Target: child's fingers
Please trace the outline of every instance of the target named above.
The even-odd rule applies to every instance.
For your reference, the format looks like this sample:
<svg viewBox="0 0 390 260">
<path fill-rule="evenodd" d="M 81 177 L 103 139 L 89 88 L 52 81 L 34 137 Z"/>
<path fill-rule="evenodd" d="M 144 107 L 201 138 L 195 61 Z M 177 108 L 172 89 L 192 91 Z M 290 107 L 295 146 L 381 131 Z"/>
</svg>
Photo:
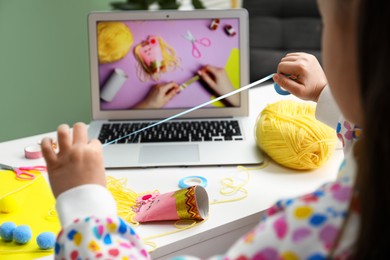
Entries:
<svg viewBox="0 0 390 260">
<path fill-rule="evenodd" d="M 57 156 L 54 150 L 53 151 L 52 140 L 49 138 L 44 138 L 41 142 L 41 146 L 42 154 L 47 164 L 49 165 L 53 163 L 54 163 L 57 158 Z"/>
<path fill-rule="evenodd" d="M 69 130 L 69 126 L 65 124 L 63 124 L 58 127 L 57 132 L 58 138 L 59 150 L 65 150 L 71 147 L 71 138 Z"/>
<path fill-rule="evenodd" d="M 299 56 L 286 56 L 282 58 L 281 61 L 282 62 L 296 62 L 298 57 Z"/>
<path fill-rule="evenodd" d="M 289 53 L 285 56 L 288 57 L 301 57 L 307 54 L 303 52 L 291 52 L 293 53 Z"/>
<path fill-rule="evenodd" d="M 73 129 L 73 143 L 88 143 L 88 139 L 87 128 L 85 124 L 81 122 L 77 122 L 79 123 L 74 124 Z"/>
<path fill-rule="evenodd" d="M 102 143 L 97 139 L 92 139 L 92 141 L 91 139 L 89 143 L 92 147 L 93 145 L 93 148 L 98 150 L 101 151 L 102 151 Z"/>
<path fill-rule="evenodd" d="M 303 86 L 303 85 L 283 75 L 279 74 L 275 74 L 273 77 L 273 79 L 278 85 L 286 90 L 292 94 L 298 96 L 302 90 Z"/>
<path fill-rule="evenodd" d="M 303 73 L 301 68 L 294 62 L 282 62 L 278 64 L 277 71 L 278 74 L 290 75 L 295 78 L 297 78 Z"/>
</svg>

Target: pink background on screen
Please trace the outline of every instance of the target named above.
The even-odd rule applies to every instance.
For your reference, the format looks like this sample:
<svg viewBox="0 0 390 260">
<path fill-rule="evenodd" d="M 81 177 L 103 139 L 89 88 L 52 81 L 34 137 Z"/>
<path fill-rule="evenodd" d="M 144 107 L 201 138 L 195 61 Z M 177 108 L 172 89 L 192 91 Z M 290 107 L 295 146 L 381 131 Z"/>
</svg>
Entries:
<svg viewBox="0 0 390 260">
<path fill-rule="evenodd" d="M 180 85 L 195 75 L 197 70 L 207 64 L 219 67 L 225 67 L 227 61 L 233 48 L 239 48 L 238 19 L 221 19 L 218 29 L 214 30 L 209 29 L 212 19 L 206 19 L 202 20 L 165 21 L 130 21 L 125 23 L 130 29 L 133 35 L 134 41 L 128 54 L 122 59 L 116 62 L 99 65 L 99 80 L 101 88 L 116 67 L 125 71 L 128 76 L 128 78 L 115 97 L 111 102 L 106 102 L 101 99 L 101 109 L 106 110 L 129 109 L 145 97 L 151 87 L 159 82 L 165 82 L 174 81 Z M 136 63 L 138 63 L 134 55 L 134 47 L 142 41 L 147 39 L 149 35 L 159 36 L 170 46 L 176 51 L 176 55 L 181 59 L 180 68 L 171 72 L 163 73 L 158 82 L 151 80 L 147 82 L 141 82 L 137 76 L 136 69 Z M 210 100 L 212 94 L 202 85 L 199 80 L 189 86 L 166 104 L 164 108 L 187 108 L 195 106 Z M 183 37 L 187 32 L 188 29 L 197 40 L 206 37 L 212 42 L 209 48 L 199 44 L 197 46 L 202 55 L 199 59 L 192 56 L 192 43 Z M 228 35 L 223 27 L 228 24 L 232 25 L 237 34 L 233 37 Z M 237 74 L 239 67 L 237 63 Z"/>
</svg>

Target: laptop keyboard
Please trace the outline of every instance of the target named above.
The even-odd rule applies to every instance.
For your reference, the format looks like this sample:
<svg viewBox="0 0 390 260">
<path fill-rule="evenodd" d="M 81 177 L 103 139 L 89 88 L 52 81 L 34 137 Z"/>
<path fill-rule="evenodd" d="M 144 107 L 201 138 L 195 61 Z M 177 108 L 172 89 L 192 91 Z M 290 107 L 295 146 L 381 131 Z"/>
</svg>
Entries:
<svg viewBox="0 0 390 260">
<path fill-rule="evenodd" d="M 205 121 L 172 121 L 163 123 L 150 128 L 133 135 L 120 139 L 115 143 L 131 143 L 174 142 L 201 142 L 224 141 L 238 141 L 243 139 L 239 124 L 237 120 L 215 120 Z M 154 122 L 145 123 L 142 122 L 138 123 L 106 123 L 102 125 L 98 139 L 104 144 L 125 136 L 135 131 L 154 123 Z"/>
</svg>

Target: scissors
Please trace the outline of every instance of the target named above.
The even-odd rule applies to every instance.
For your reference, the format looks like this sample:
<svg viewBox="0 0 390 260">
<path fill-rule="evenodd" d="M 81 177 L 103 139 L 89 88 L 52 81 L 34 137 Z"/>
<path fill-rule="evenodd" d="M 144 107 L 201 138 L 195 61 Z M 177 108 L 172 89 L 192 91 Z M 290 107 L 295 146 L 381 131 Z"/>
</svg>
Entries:
<svg viewBox="0 0 390 260">
<path fill-rule="evenodd" d="M 0 169 L 9 170 L 15 172 L 17 178 L 23 180 L 34 180 L 36 177 L 37 176 L 32 173 L 29 172 L 32 171 L 36 171 L 40 172 L 42 171 L 46 171 L 46 167 L 44 166 L 37 166 L 17 167 L 13 167 L 8 165 L 2 164 L 0 164 Z"/>
<path fill-rule="evenodd" d="M 190 31 L 187 31 L 187 34 L 182 36 L 188 40 L 192 43 L 192 53 L 193 57 L 198 58 L 199 58 L 202 56 L 200 51 L 196 45 L 197 44 L 204 45 L 202 46 L 209 47 L 211 44 L 211 40 L 205 37 L 198 40 L 199 39 L 195 39 L 195 38 Z"/>
</svg>

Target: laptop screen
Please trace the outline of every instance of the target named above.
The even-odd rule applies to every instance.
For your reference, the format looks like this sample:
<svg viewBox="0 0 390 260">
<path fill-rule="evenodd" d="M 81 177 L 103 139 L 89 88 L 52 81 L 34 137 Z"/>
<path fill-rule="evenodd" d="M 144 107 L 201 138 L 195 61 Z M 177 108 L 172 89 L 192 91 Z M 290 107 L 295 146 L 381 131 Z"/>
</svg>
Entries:
<svg viewBox="0 0 390 260">
<path fill-rule="evenodd" d="M 90 17 L 90 31 L 92 101 L 98 111 L 107 115 L 139 113 L 141 119 L 147 112 L 156 115 L 147 117 L 163 117 L 164 111 L 178 112 L 199 105 L 234 90 L 247 83 L 248 60 L 243 59 L 247 53 L 247 31 L 246 20 L 242 18 L 242 10 L 218 11 L 213 12 L 204 10 L 188 12 L 179 11 L 159 12 L 125 12 L 93 13 Z M 218 116 L 218 112 L 214 113 L 210 111 L 225 110 L 227 115 L 234 111 L 240 111 L 247 106 L 245 98 L 240 94 L 235 95 L 208 105 L 203 108 L 204 114 Z"/>
</svg>

